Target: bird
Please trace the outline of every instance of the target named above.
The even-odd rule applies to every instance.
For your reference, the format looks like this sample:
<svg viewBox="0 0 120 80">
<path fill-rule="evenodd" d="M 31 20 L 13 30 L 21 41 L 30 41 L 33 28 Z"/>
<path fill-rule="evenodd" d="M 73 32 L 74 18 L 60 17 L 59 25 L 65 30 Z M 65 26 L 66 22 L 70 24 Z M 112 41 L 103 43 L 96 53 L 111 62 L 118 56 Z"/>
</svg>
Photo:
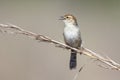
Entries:
<svg viewBox="0 0 120 80">
<path fill-rule="evenodd" d="M 65 25 L 63 33 L 64 40 L 66 44 L 74 48 L 80 49 L 82 42 L 81 36 L 80 29 L 79 25 L 78 25 L 76 17 L 71 14 L 64 14 L 66 15 L 59 17 L 61 18 L 59 19 L 63 21 Z M 77 65 L 77 52 L 76 51 L 71 49 L 71 54 L 70 58 L 69 65 L 70 70 L 75 69 Z"/>
</svg>

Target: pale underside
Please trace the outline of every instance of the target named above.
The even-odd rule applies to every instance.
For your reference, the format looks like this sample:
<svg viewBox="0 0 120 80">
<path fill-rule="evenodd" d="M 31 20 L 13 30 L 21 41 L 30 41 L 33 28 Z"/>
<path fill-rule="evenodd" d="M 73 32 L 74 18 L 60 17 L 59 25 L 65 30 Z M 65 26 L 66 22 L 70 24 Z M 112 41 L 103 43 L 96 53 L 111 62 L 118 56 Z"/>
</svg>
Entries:
<svg viewBox="0 0 120 80">
<path fill-rule="evenodd" d="M 63 32 L 65 42 L 66 44 L 73 47 L 78 48 L 81 46 L 81 41 L 82 43 L 81 38 L 80 31 L 78 26 L 76 27 L 72 25 L 70 25 L 64 28 L 64 34 Z"/>
</svg>

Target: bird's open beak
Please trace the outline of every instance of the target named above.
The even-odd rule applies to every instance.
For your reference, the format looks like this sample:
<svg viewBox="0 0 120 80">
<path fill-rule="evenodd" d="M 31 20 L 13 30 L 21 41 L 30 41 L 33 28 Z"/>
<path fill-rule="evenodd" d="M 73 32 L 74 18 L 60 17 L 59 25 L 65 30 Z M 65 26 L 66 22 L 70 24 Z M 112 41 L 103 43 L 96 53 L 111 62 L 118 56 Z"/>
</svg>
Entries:
<svg viewBox="0 0 120 80">
<path fill-rule="evenodd" d="M 62 15 L 59 19 L 60 20 L 64 20 L 65 19 Z"/>
</svg>

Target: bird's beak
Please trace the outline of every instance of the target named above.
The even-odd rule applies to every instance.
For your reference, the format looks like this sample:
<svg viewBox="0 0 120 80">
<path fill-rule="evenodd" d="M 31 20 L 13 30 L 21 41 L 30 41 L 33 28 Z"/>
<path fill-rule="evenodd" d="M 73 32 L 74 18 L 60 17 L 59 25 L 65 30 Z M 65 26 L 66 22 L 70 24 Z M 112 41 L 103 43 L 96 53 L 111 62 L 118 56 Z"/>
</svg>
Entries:
<svg viewBox="0 0 120 80">
<path fill-rule="evenodd" d="M 65 19 L 62 15 L 59 19 L 60 20 L 64 20 Z"/>
</svg>

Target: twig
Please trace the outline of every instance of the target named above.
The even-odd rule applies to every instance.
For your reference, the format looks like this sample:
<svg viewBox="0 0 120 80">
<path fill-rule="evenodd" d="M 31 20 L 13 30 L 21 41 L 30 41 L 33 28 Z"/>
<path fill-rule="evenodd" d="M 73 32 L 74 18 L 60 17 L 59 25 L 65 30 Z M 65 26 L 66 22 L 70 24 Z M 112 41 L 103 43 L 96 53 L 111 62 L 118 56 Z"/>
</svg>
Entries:
<svg viewBox="0 0 120 80">
<path fill-rule="evenodd" d="M 100 55 L 86 48 L 82 47 L 81 49 L 77 49 L 69 46 L 65 44 L 52 39 L 46 36 L 34 33 L 23 29 L 17 26 L 10 24 L 11 25 L 0 24 L 0 32 L 4 33 L 13 34 L 20 34 L 25 35 L 39 41 L 41 41 L 54 44 L 60 46 L 59 48 L 72 49 L 78 52 L 79 53 L 83 52 L 81 53 L 83 54 L 90 57 L 90 58 L 100 61 L 105 64 L 109 66 L 110 67 L 112 67 L 108 69 L 116 70 L 120 71 L 120 64 L 117 63 L 110 58 L 108 57 L 103 57 Z"/>
<path fill-rule="evenodd" d="M 76 80 L 79 74 L 83 69 L 85 65 L 84 65 L 81 67 L 80 68 L 76 74 L 75 75 L 73 79 L 74 80 Z"/>
</svg>

